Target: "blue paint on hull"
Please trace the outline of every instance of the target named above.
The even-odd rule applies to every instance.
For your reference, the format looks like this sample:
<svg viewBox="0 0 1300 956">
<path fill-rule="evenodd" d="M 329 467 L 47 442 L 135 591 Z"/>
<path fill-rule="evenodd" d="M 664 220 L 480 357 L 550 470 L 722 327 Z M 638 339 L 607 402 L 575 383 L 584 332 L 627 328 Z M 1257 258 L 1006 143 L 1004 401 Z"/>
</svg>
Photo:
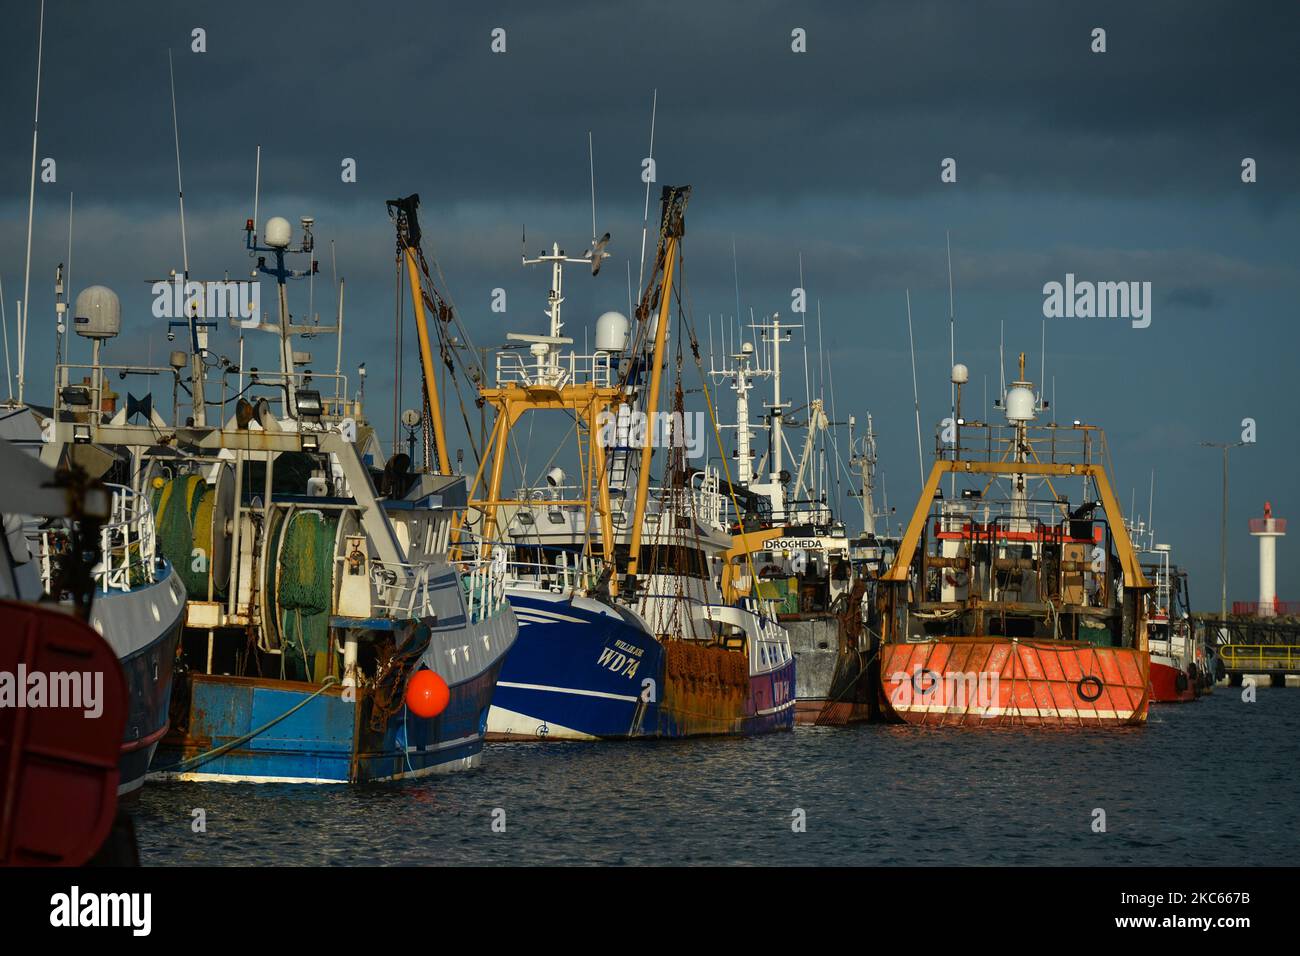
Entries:
<svg viewBox="0 0 1300 956">
<path fill-rule="evenodd" d="M 143 784 L 154 752 L 168 725 L 176 650 L 182 630 L 183 614 L 176 614 L 172 623 L 164 628 L 153 641 L 119 659 L 125 678 L 128 694 L 128 713 L 119 763 L 119 796 L 136 793 Z M 158 589 L 159 595 L 155 600 L 155 606 L 166 607 L 165 592 L 170 571 L 167 567 L 156 582 L 146 588 L 125 592 L 99 592 L 94 600 L 110 620 L 114 614 L 110 606 L 116 600 L 137 600 L 141 597 L 150 597 L 149 590 Z"/>
<path fill-rule="evenodd" d="M 191 770 L 192 777 L 229 780 L 361 783 L 421 775 L 454 763 L 468 766 L 481 751 L 492 673 L 452 688 L 448 709 L 436 719 L 422 719 L 401 708 L 376 731 L 369 728 L 370 699 L 363 694 L 359 702 L 344 700 L 339 688 L 331 688 L 255 739 Z M 190 727 L 190 740 L 208 742 L 214 748 L 242 736 L 311 697 L 317 688 L 309 683 L 226 677 L 214 680 L 204 675 L 191 680 L 194 712 L 210 717 Z M 159 748 L 151 771 L 164 775 L 177 769 L 183 749 L 168 742 Z"/>
<path fill-rule="evenodd" d="M 170 735 L 159 745 L 149 773 L 166 778 L 239 782 L 363 783 L 405 778 L 476 766 L 484 743 L 488 711 L 505 652 L 471 678 L 449 685 L 449 705 L 435 718 L 419 718 L 401 705 L 375 729 L 371 725 L 374 700 L 365 690 L 345 700 L 343 687 L 334 684 L 318 694 L 319 686 L 306 682 L 199 674 L 188 677 L 189 704 L 187 733 Z M 464 629 L 440 628 L 433 631 L 430 648 L 418 664 L 435 669 L 436 654 L 463 635 Z M 190 768 L 184 762 L 249 734 L 300 705 L 298 709 L 255 737 L 224 753 Z"/>
<path fill-rule="evenodd" d="M 662 687 L 663 648 L 644 628 L 623 617 L 593 612 L 564 603 L 511 595 L 509 599 L 519 618 L 519 637 L 507 656 L 493 700 L 496 707 L 533 718 L 528 725 L 499 731 L 507 737 L 546 737 L 552 724 L 597 737 L 615 738 L 642 735 L 644 728 L 658 727 L 658 704 L 640 700 L 644 678 L 651 678 Z M 551 619 L 556 614 L 579 620 L 573 621 Z"/>
<path fill-rule="evenodd" d="M 558 728 L 599 739 L 670 738 L 702 735 L 698 720 L 690 727 L 660 703 L 665 685 L 664 647 L 634 618 L 596 612 L 568 603 L 515 592 L 508 595 L 519 619 L 519 636 L 506 659 L 493 699 L 496 713 L 489 736 L 502 739 L 541 739 L 564 735 Z M 707 734 L 749 736 L 793 728 L 794 663 L 792 658 L 764 673 L 752 674 L 744 714 L 731 722 L 716 725 Z M 643 680 L 651 679 L 656 692 L 654 701 L 642 700 Z"/>
</svg>

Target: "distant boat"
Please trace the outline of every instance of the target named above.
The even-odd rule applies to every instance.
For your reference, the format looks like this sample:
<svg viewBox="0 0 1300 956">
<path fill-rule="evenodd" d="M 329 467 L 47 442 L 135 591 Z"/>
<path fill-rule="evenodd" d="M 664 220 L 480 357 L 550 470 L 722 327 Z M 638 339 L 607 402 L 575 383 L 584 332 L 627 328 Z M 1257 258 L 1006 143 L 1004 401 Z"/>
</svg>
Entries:
<svg viewBox="0 0 1300 956">
<path fill-rule="evenodd" d="M 1157 544 L 1153 549 L 1158 560 L 1143 565 L 1144 573 L 1155 583 L 1151 595 L 1149 617 L 1149 647 L 1151 659 L 1151 703 L 1190 702 L 1196 700 L 1208 683 L 1208 673 L 1203 672 L 1191 620 L 1186 571 L 1170 564 L 1170 546 Z"/>
</svg>

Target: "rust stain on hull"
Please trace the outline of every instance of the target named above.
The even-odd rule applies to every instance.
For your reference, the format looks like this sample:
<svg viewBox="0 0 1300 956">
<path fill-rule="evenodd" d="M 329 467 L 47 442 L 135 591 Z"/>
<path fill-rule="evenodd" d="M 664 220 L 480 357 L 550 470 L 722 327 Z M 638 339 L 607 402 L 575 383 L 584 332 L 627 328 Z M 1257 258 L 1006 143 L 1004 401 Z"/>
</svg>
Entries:
<svg viewBox="0 0 1300 956">
<path fill-rule="evenodd" d="M 664 641 L 664 685 L 660 709 L 660 722 L 671 721 L 675 726 L 660 729 L 679 735 L 723 734 L 739 731 L 746 716 L 746 704 L 749 694 L 749 679 L 747 655 L 716 646 L 700 646 L 681 641 Z"/>
</svg>

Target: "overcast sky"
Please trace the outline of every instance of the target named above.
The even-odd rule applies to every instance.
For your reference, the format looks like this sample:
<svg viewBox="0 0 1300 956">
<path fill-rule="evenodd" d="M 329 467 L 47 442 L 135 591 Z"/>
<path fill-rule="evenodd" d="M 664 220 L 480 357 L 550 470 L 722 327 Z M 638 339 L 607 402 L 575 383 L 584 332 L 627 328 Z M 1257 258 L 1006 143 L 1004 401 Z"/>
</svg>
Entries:
<svg viewBox="0 0 1300 956">
<path fill-rule="evenodd" d="M 125 332 L 106 352 L 109 362 L 159 360 L 168 346 L 144 280 L 182 266 L 166 51 L 174 54 L 190 265 L 195 277 L 247 274 L 242 225 L 252 213 L 255 146 L 262 144 L 260 217 L 314 215 L 322 271 L 311 292 L 314 310 L 332 319 L 330 240 L 347 283 L 348 371 L 368 361 L 370 410 L 381 435 L 392 435 L 393 234 L 383 200 L 419 191 L 426 243 L 478 344 L 496 344 L 507 329 L 541 332 L 547 275 L 519 266 L 521 227 L 532 252 L 551 239 L 579 254 L 592 231 L 586 134 L 594 136 L 598 231 L 610 230 L 612 257 L 596 280 L 575 270 L 566 282 L 568 331 L 578 339 L 605 308 L 627 309 L 626 269 L 637 272 L 652 97 L 658 91 L 654 150 L 659 182 L 694 185 L 685 241 L 687 296 L 701 335 L 712 315 L 740 313 L 788 313 L 802 254 L 805 287 L 822 314 L 821 336 L 839 417 L 874 415 L 888 503 L 909 512 L 919 480 L 904 293 L 911 291 L 923 433 L 949 411 L 946 231 L 951 233 L 958 359 L 971 366 L 968 404 L 997 393 L 999 326 L 1005 321 L 1008 359 L 1025 350 L 1036 379 L 1046 281 L 1150 281 L 1151 326 L 1115 319 L 1048 319 L 1046 380 L 1061 420 L 1085 419 L 1108 429 L 1120 498 L 1144 513 L 1153 469 L 1157 535 L 1191 571 L 1194 605 L 1217 608 L 1220 457 L 1197 442 L 1238 440 L 1244 417 L 1258 422 L 1258 443 L 1233 452 L 1229 599 L 1256 599 L 1256 559 L 1245 521 L 1271 499 L 1276 514 L 1300 518 L 1300 443 L 1290 386 L 1297 367 L 1300 128 L 1296 121 L 1300 11 L 1294 3 L 1012 3 L 940 2 L 817 4 L 660 2 L 626 13 L 615 4 L 89 3 L 48 0 L 38 156 L 56 160 L 57 182 L 37 184 L 28 375 L 33 400 L 47 401 L 53 349 L 53 271 L 66 256 L 69 193 L 74 194 L 72 287 L 107 283 L 123 297 Z M 22 288 L 39 0 L 10 0 L 0 32 L 0 274 L 10 321 Z M 1300 551 L 1285 540 L 1279 549 L 1279 596 L 1300 601 Z M 308 313 L 308 288 L 300 282 L 290 292 L 295 315 Z M 507 315 L 489 312 L 491 289 L 507 290 Z M 269 337 L 246 364 L 274 364 Z M 943 158 L 957 160 L 957 182 L 940 182 Z M 356 159 L 357 183 L 341 182 L 342 159 Z M 1244 157 L 1257 161 L 1258 182 L 1242 183 Z M 215 348 L 233 356 L 235 335 L 223 329 Z M 807 53 L 791 52 L 793 29 L 806 30 Z M 1094 27 L 1106 29 L 1106 53 L 1091 52 Z M 191 52 L 193 28 L 206 30 L 206 53 Z M 506 53 L 489 49 L 495 27 L 506 30 Z M 817 365 L 816 315 L 811 316 L 811 364 Z"/>
</svg>

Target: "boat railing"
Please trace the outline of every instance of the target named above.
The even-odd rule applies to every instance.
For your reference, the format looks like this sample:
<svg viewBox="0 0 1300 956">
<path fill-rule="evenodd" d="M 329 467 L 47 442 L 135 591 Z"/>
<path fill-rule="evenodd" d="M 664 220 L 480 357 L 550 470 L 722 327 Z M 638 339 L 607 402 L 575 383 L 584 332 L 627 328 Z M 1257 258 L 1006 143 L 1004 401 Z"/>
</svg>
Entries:
<svg viewBox="0 0 1300 956">
<path fill-rule="evenodd" d="M 1021 445 L 1028 461 L 1057 464 L 1094 464 L 1106 462 L 1108 456 L 1104 434 L 1099 427 L 1081 424 L 1058 425 L 1053 423 L 1025 425 L 1023 437 L 1017 427 L 1007 424 L 963 421 L 940 428 L 936 435 L 936 455 L 941 459 L 964 461 L 1006 461 L 1008 474 L 1014 472 L 1014 463 L 1006 452 Z"/>
<path fill-rule="evenodd" d="M 429 563 L 412 564 L 393 562 L 371 561 L 371 578 L 374 589 L 371 608 L 381 616 L 397 620 L 436 617 L 437 608 L 431 596 L 435 589 L 431 585 L 431 579 L 443 566 Z M 497 614 L 505 600 L 505 575 L 499 561 L 479 561 L 471 559 L 451 563 L 460 581 L 464 599 L 467 623 L 477 623 Z"/>
<path fill-rule="evenodd" d="M 373 588 L 371 607 L 380 616 L 398 620 L 429 617 L 434 615 L 435 611 L 430 597 L 429 576 L 431 565 L 427 564 L 414 565 L 406 563 L 371 560 L 371 580 Z"/>
<path fill-rule="evenodd" d="M 604 564 L 600 559 L 588 556 L 576 556 L 571 563 L 565 558 L 552 562 L 533 562 L 510 560 L 505 563 L 505 579 L 509 587 L 549 591 L 554 593 L 575 592 L 587 592 L 595 588 L 602 575 Z"/>
<path fill-rule="evenodd" d="M 1068 504 L 1064 501 L 1042 498 L 1022 499 L 1016 502 L 991 498 L 973 498 L 956 501 L 936 501 L 931 514 L 932 525 L 941 537 L 969 535 L 973 529 L 993 529 L 1002 534 L 1022 536 L 1029 533 L 1064 540 L 1076 538 L 1072 531 L 1085 531 L 1090 540 L 1096 540 L 1099 529 L 1107 525 L 1105 517 L 1097 513 L 1085 518 L 1071 518 Z"/>
<path fill-rule="evenodd" d="M 498 352 L 496 356 L 496 379 L 498 387 L 514 384 L 530 387 L 542 385 L 558 388 L 574 384 L 589 384 L 599 387 L 608 387 L 613 380 L 611 354 L 603 352 L 589 354 L 567 353 L 560 354 L 550 353 L 539 356 L 512 350 Z"/>
<path fill-rule="evenodd" d="M 706 482 L 688 487 L 666 487 L 658 484 L 651 487 L 646 505 L 645 524 L 651 527 L 659 525 L 663 516 L 668 514 L 693 517 L 704 525 L 720 529 L 726 528 L 727 502 L 717 487 L 717 482 Z M 574 484 L 548 484 L 517 487 L 515 493 L 517 515 L 529 515 L 520 522 L 526 525 L 536 520 L 536 511 L 548 514 L 558 525 L 563 515 L 585 513 L 586 507 L 582 502 L 586 489 Z M 631 503 L 626 496 L 614 496 L 611 511 L 611 521 L 615 528 L 625 528 Z"/>
<path fill-rule="evenodd" d="M 122 485 L 108 484 L 111 500 L 108 518 L 99 528 L 98 559 L 92 571 L 92 575 L 100 592 L 127 591 L 155 582 L 158 578 L 156 535 L 152 510 L 148 497 Z M 38 544 L 42 582 L 47 593 L 53 594 L 60 556 L 66 554 L 71 542 L 66 529 L 58 526 L 40 531 Z"/>
<path fill-rule="evenodd" d="M 297 391 L 308 391 L 319 397 L 321 417 L 330 420 L 360 417 L 360 403 L 350 396 L 346 373 L 330 373 L 304 370 L 287 373 L 275 371 L 238 371 L 232 366 L 213 375 L 209 403 L 221 406 L 224 419 L 226 405 L 241 396 L 258 397 L 253 390 L 261 387 L 267 392 L 266 397 L 278 418 L 288 418 L 287 385 L 292 384 Z M 111 415 L 116 409 L 116 395 L 110 391 L 109 380 L 112 373 L 124 380 L 130 377 L 176 377 L 179 373 L 177 368 L 169 366 L 68 363 L 60 363 L 55 370 L 56 381 L 54 411 L 56 418 L 68 416 L 82 420 L 93 419 L 96 407 L 105 415 Z M 226 382 L 231 376 L 238 376 L 240 388 Z M 103 408 L 109 398 L 114 406 Z M 82 381 L 72 381 L 79 374 Z M 216 393 L 218 388 L 221 394 L 219 402 Z"/>
<path fill-rule="evenodd" d="M 506 574 L 505 563 L 497 558 L 484 561 L 471 560 L 456 562 L 465 598 L 467 622 L 472 624 L 480 622 L 497 614 L 505 602 Z"/>
</svg>

